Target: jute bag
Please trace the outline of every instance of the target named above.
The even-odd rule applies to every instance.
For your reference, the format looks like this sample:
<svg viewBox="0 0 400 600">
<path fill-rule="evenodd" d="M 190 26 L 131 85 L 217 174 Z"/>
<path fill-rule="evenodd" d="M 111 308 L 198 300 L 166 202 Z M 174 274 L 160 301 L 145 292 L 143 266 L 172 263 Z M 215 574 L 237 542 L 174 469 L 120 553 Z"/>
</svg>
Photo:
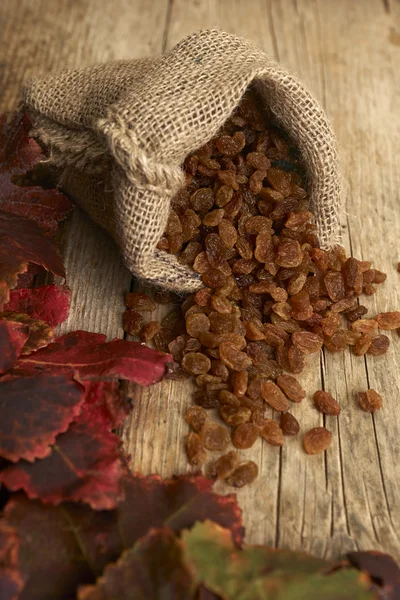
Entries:
<svg viewBox="0 0 400 600">
<path fill-rule="evenodd" d="M 108 230 L 119 244 L 127 267 L 140 278 L 171 290 L 190 292 L 202 287 L 199 276 L 187 267 L 178 263 L 176 257 L 155 248 L 166 226 L 171 198 L 185 183 L 181 166 L 186 156 L 204 144 L 215 135 L 237 106 L 250 83 L 254 85 L 262 102 L 271 109 L 279 123 L 293 139 L 301 152 L 308 176 L 308 187 L 322 246 L 326 248 L 339 240 L 340 189 L 335 141 L 329 122 L 321 107 L 300 82 L 267 56 L 262 49 L 253 43 L 217 29 L 195 32 L 183 40 L 169 52 L 159 57 L 134 60 L 124 60 L 37 78 L 27 83 L 23 91 L 23 103 L 32 116 L 35 135 L 48 147 L 50 161 L 60 169 L 60 183 L 96 222 Z"/>
</svg>

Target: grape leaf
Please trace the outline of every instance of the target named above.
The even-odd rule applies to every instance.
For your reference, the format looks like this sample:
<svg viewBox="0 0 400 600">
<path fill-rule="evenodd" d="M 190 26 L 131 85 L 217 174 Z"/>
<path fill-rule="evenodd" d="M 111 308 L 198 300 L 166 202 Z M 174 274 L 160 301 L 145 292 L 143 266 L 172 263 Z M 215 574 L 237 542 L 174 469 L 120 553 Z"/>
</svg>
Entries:
<svg viewBox="0 0 400 600">
<path fill-rule="evenodd" d="M 400 598 L 400 569 L 391 556 L 381 552 L 373 551 L 353 552 L 347 554 L 350 563 L 357 568 L 366 572 L 369 574 L 374 583 L 374 588 L 379 598 L 383 600 L 395 600 Z"/>
<path fill-rule="evenodd" d="M 103 423 L 95 418 L 91 410 L 84 406 L 81 413 L 65 432 L 57 436 L 51 453 L 47 452 L 45 457 L 32 463 L 21 459 L 17 464 L 6 467 L 0 474 L 0 481 L 11 491 L 23 489 L 30 499 L 40 498 L 43 503 L 59 504 L 63 501 L 79 501 L 86 502 L 95 509 L 102 510 L 114 508 L 121 496 L 120 480 L 122 473 L 121 455 L 119 449 L 120 439 L 104 427 Z"/>
<path fill-rule="evenodd" d="M 41 266 L 59 276 L 65 277 L 65 271 L 59 255 L 52 241 L 45 237 L 43 231 L 36 223 L 0 210 L 0 306 L 9 301 L 9 290 L 17 285 L 19 275 L 27 271 L 30 262 Z"/>
<path fill-rule="evenodd" d="M 72 209 L 72 203 L 66 196 L 56 189 L 45 189 L 36 185 L 22 187 L 14 183 L 15 179 L 29 171 L 43 159 L 43 154 L 41 149 L 34 139 L 29 138 L 30 120 L 26 114 L 16 113 L 9 120 L 6 115 L 0 115 L 0 209 L 7 212 L 34 221 L 48 233 L 53 234 L 57 231 L 58 222 L 64 219 Z"/>
<path fill-rule="evenodd" d="M 78 600 L 131 600 L 146 600 L 160 598 L 168 598 L 175 600 L 187 600 L 194 597 L 194 583 L 191 575 L 185 563 L 181 543 L 170 529 L 153 529 L 143 538 L 137 542 L 133 548 L 125 551 L 116 563 L 107 566 L 104 573 L 94 586 L 86 586 L 80 589 L 78 595 Z"/>
<path fill-rule="evenodd" d="M 32 319 L 29 315 L 21 313 L 5 312 L 0 314 L 1 322 L 8 322 L 16 324 L 20 324 L 27 327 L 28 337 L 21 351 L 21 355 L 29 354 L 38 349 L 47 346 L 54 338 L 54 333 L 51 327 L 46 322 L 34 319 Z"/>
<path fill-rule="evenodd" d="M 124 395 L 119 392 L 119 381 L 94 381 L 86 380 L 82 382 L 85 388 L 85 404 L 91 406 L 91 411 L 99 421 L 103 423 L 105 427 L 111 430 L 116 429 L 121 426 L 125 418 L 129 412 L 130 405 Z"/>
<path fill-rule="evenodd" d="M 0 520 L 0 596 L 1 600 L 17 600 L 24 584 L 22 576 L 19 570 L 19 552 L 20 542 L 16 530 L 8 525 L 2 520 Z"/>
<path fill-rule="evenodd" d="M 55 326 L 65 321 L 68 315 L 70 299 L 70 290 L 65 286 L 48 285 L 32 289 L 22 288 L 11 291 L 10 296 L 10 300 L 6 306 L 5 305 L 3 310 L 20 313 L 25 313 L 35 319 L 44 321 L 50 325 Z"/>
<path fill-rule="evenodd" d="M 10 322 L 0 318 L 0 375 L 11 369 L 19 356 L 24 345 L 28 338 L 28 327 L 22 323 L 14 322 Z"/>
<path fill-rule="evenodd" d="M 212 482 L 202 477 L 188 476 L 162 481 L 160 477 L 126 474 L 121 481 L 125 498 L 114 510 L 96 511 L 85 505 L 74 503 L 63 503 L 57 506 L 44 505 L 38 501 L 29 500 L 22 494 L 13 494 L 5 509 L 5 517 L 9 525 L 15 527 L 21 539 L 21 571 L 27 583 L 20 600 L 68 600 L 75 595 L 75 591 L 79 583 L 93 584 L 109 562 L 117 560 L 123 550 L 131 547 L 152 527 L 168 527 L 176 532 L 194 525 L 197 520 L 208 518 L 215 520 L 225 527 L 231 527 L 236 540 L 241 543 L 243 535 L 240 510 L 233 496 L 219 496 L 211 491 Z"/>
<path fill-rule="evenodd" d="M 325 573 L 333 569 L 333 564 L 323 560 L 294 552 L 283 552 L 260 546 L 248 546 L 243 550 L 238 552 L 232 541 L 230 532 L 209 521 L 197 524 L 190 530 L 182 533 L 185 557 L 194 575 L 196 582 L 205 584 L 207 588 L 227 599 L 233 600 L 322 600 L 372 600 L 375 596 L 369 591 L 370 585 L 368 577 L 353 570 L 338 570 L 329 575 Z"/>
<path fill-rule="evenodd" d="M 144 385 L 150 385 L 161 380 L 165 372 L 167 363 L 172 361 L 172 357 L 149 348 L 137 342 L 116 339 L 108 343 L 105 342 L 106 336 L 102 334 L 98 334 L 81 331 L 75 331 L 58 338 L 50 345 L 25 358 L 21 358 L 18 363 L 22 369 L 40 367 L 54 368 L 68 366 L 74 370 L 82 380 L 103 377 L 125 379 Z"/>
<path fill-rule="evenodd" d="M 73 380 L 71 373 L 54 373 L 47 371 L 25 376 L 6 375 L 0 379 L 0 456 L 14 462 L 23 458 L 28 461 L 32 461 L 36 458 L 42 458 L 49 455 L 51 451 L 50 445 L 54 443 L 57 435 L 62 432 L 66 431 L 69 425 L 80 412 L 84 396 L 84 392 L 81 386 Z"/>
</svg>

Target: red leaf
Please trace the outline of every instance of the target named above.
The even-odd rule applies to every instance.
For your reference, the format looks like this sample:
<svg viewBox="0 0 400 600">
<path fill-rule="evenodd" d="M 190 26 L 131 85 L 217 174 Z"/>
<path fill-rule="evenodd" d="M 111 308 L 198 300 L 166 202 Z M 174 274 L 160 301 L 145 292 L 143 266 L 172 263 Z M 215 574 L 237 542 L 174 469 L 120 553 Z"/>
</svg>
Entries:
<svg viewBox="0 0 400 600">
<path fill-rule="evenodd" d="M 121 426 L 125 418 L 129 412 L 129 404 L 124 396 L 119 392 L 119 381 L 93 381 L 87 380 L 83 382 L 86 391 L 85 398 L 85 405 L 90 406 L 91 413 L 108 429 L 115 429 Z"/>
<path fill-rule="evenodd" d="M 121 496 L 120 481 L 122 470 L 119 448 L 120 440 L 117 436 L 105 429 L 102 422 L 96 421 L 90 411 L 83 409 L 82 413 L 72 424 L 66 432 L 59 435 L 50 454 L 41 460 L 36 460 L 33 464 L 21 459 L 16 465 L 6 467 L 0 474 L 0 480 L 9 489 L 13 491 L 23 489 L 30 499 L 40 498 L 42 502 L 56 505 L 63 501 L 79 501 L 86 502 L 95 509 L 101 510 L 114 508 Z"/>
<path fill-rule="evenodd" d="M 11 369 L 19 356 L 24 345 L 28 338 L 28 327 L 21 323 L 11 322 L 1 319 L 0 324 L 0 375 Z"/>
<path fill-rule="evenodd" d="M 54 368 L 68 366 L 75 370 L 80 379 L 111 378 L 126 379 L 144 385 L 150 385 L 161 380 L 166 371 L 166 364 L 172 360 L 171 356 L 151 349 L 139 343 L 118 339 L 105 343 L 106 335 L 91 333 L 84 331 L 74 331 L 57 339 L 50 345 L 19 361 L 18 365 L 23 368 L 36 367 L 45 367 Z"/>
<path fill-rule="evenodd" d="M 84 396 L 81 386 L 74 381 L 71 373 L 64 373 L 40 372 L 33 375 L 16 377 L 12 375 L 6 375 L 0 379 L 0 456 L 14 462 L 23 458 L 29 461 L 50 455 L 51 450 L 50 445 L 54 443 L 58 434 L 67 430 L 68 426 L 79 413 Z"/>
<path fill-rule="evenodd" d="M 86 586 L 78 591 L 78 600 L 132 600 L 148 600 L 152 598 L 161 598 L 177 600 L 188 600 L 194 597 L 194 581 L 185 560 L 182 545 L 179 540 L 170 529 L 153 529 L 131 549 L 125 551 L 116 563 L 107 566 L 103 575 L 94 586 Z"/>
<path fill-rule="evenodd" d="M 73 206 L 69 199 L 56 189 L 45 189 L 39 186 L 22 187 L 12 182 L 16 176 L 21 176 L 38 164 L 44 158 L 41 148 L 33 139 L 29 138 L 30 124 L 28 116 L 20 113 L 15 113 L 7 123 L 7 115 L 0 115 L 0 208 L 5 211 L 34 221 L 48 233 L 53 234 L 57 231 L 58 222 L 64 219 L 71 210 Z"/>
<path fill-rule="evenodd" d="M 40 265 L 57 275 L 64 277 L 65 271 L 59 255 L 52 241 L 45 237 L 43 231 L 33 222 L 26 219 L 9 214 L 0 210 L 0 305 L 9 302 L 9 290 L 17 285 L 19 275 L 27 270 L 29 262 Z"/>
<path fill-rule="evenodd" d="M 1 600 L 17 600 L 24 584 L 22 576 L 19 570 L 19 552 L 20 542 L 16 530 L 8 525 L 4 521 L 0 521 L 0 596 Z"/>
<path fill-rule="evenodd" d="M 33 289 L 21 289 L 13 290 L 10 294 L 10 301 L 4 308 L 5 311 L 11 311 L 21 313 L 25 313 L 36 319 L 43 320 L 52 326 L 56 326 L 66 320 L 68 314 L 70 298 L 70 290 L 65 286 L 48 285 Z"/>
<path fill-rule="evenodd" d="M 211 482 L 201 477 L 182 477 L 163 482 L 158 476 L 143 477 L 130 474 L 122 481 L 126 499 L 113 511 L 94 511 L 86 506 L 70 503 L 64 503 L 58 507 L 46 506 L 37 501 L 30 501 L 23 495 L 14 495 L 6 506 L 5 513 L 7 520 L 17 531 L 21 539 L 22 573 L 26 580 L 26 585 L 29 595 L 21 595 L 21 600 L 66 600 L 75 596 L 77 584 L 94 583 L 107 563 L 117 560 L 122 550 L 131 546 L 152 527 L 168 526 L 178 533 L 182 527 L 192 527 L 197 520 L 212 519 L 222 526 L 232 528 L 236 541 L 241 542 L 243 534 L 240 510 L 233 496 L 222 497 L 210 492 Z"/>
<path fill-rule="evenodd" d="M 400 569 L 394 560 L 390 555 L 377 551 L 362 551 L 358 552 L 352 552 L 347 554 L 350 563 L 357 568 L 368 573 L 374 583 L 374 590 L 376 591 L 378 598 L 382 598 L 382 600 L 397 600 L 400 596 Z"/>
<path fill-rule="evenodd" d="M 54 338 L 54 333 L 51 327 L 43 321 L 32 319 L 29 315 L 21 313 L 3 312 L 5 313 L 0 314 L 0 322 L 8 322 L 18 324 L 25 326 L 28 334 L 28 338 L 25 343 L 21 351 L 21 355 L 26 355 L 40 348 L 47 346 Z"/>
</svg>

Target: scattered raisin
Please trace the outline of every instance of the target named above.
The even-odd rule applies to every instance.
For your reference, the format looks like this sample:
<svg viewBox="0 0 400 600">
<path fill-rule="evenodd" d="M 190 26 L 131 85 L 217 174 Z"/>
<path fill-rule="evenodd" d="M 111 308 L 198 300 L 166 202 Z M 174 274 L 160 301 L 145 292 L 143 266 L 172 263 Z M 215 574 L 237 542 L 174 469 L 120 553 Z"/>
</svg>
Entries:
<svg viewBox="0 0 400 600">
<path fill-rule="evenodd" d="M 232 442 L 235 447 L 241 449 L 247 449 L 253 446 L 260 434 L 260 430 L 258 426 L 253 423 L 245 423 L 238 425 L 235 430 L 232 437 Z"/>
<path fill-rule="evenodd" d="M 340 414 L 341 410 L 340 406 L 330 393 L 322 390 L 319 390 L 314 393 L 313 397 L 314 403 L 317 409 L 322 413 L 329 415 L 336 416 Z"/>
<path fill-rule="evenodd" d="M 222 451 L 229 445 L 230 439 L 229 433 L 227 429 L 221 425 L 218 424 L 211 421 L 207 420 L 204 424 L 200 431 L 200 437 L 203 443 L 205 448 L 211 451 Z"/>
<path fill-rule="evenodd" d="M 265 419 L 263 426 L 260 433 L 261 437 L 270 444 L 274 446 L 282 446 L 284 442 L 284 436 L 283 432 L 281 428 L 277 422 L 271 419 Z"/>
<path fill-rule="evenodd" d="M 326 450 L 330 445 L 332 438 L 332 433 L 323 427 L 317 427 L 308 431 L 305 435 L 303 439 L 303 443 L 306 454 L 317 454 L 322 452 Z"/>
<path fill-rule="evenodd" d="M 372 413 L 382 408 L 382 399 L 381 395 L 374 390 L 370 389 L 365 392 L 359 392 L 358 397 L 359 405 L 364 411 Z"/>
<path fill-rule="evenodd" d="M 277 383 L 278 385 L 288 398 L 294 402 L 299 402 L 305 398 L 306 393 L 301 386 L 297 380 L 293 376 L 286 374 L 280 374 L 277 379 Z"/>
<path fill-rule="evenodd" d="M 125 303 L 128 308 L 138 310 L 136 311 L 151 312 L 156 309 L 156 305 L 147 294 L 136 292 L 128 292 L 125 297 Z"/>
<path fill-rule="evenodd" d="M 209 469 L 209 475 L 214 478 L 220 479 L 225 479 L 231 475 L 237 467 L 239 462 L 239 458 L 237 452 L 232 450 L 211 463 Z"/>
<path fill-rule="evenodd" d="M 284 435 L 289 436 L 293 436 L 298 434 L 300 427 L 299 423 L 295 417 L 289 412 L 281 413 L 280 420 L 280 427 Z"/>
<path fill-rule="evenodd" d="M 127 309 L 123 315 L 123 327 L 124 331 L 133 336 L 138 336 L 142 328 L 142 321 L 143 321 L 142 317 L 138 312 L 133 309 Z"/>
<path fill-rule="evenodd" d="M 233 473 L 226 478 L 226 482 L 230 485 L 234 487 L 240 488 L 250 484 L 257 478 L 258 474 L 258 467 L 256 463 L 252 461 L 247 462 L 243 463 L 233 471 Z"/>
</svg>

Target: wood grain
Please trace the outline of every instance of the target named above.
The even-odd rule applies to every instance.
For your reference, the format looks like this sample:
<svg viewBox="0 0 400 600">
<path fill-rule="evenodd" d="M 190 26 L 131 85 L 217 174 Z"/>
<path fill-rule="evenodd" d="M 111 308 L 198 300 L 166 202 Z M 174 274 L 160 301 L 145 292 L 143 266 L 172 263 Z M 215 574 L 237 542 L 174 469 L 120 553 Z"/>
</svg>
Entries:
<svg viewBox="0 0 400 600">
<path fill-rule="evenodd" d="M 213 0 L 117 0 L 112 3 L 98 3 L 93 0 L 25 1 L 16 4 L 8 0 L 0 8 L 1 101 L 3 110 L 15 107 L 21 82 L 27 76 L 68 66 L 83 66 L 97 61 L 159 53 L 192 31 L 217 25 L 261 43 L 268 53 L 298 74 L 323 104 L 333 122 L 337 134 L 346 189 L 347 209 L 343 220 L 344 246 L 358 258 L 373 260 L 376 267 L 388 273 L 388 279 L 377 295 L 363 299 L 371 314 L 400 307 L 399 276 L 395 268 L 400 258 L 400 221 L 399 208 L 400 170 L 397 158 L 400 134 L 397 93 L 399 88 L 400 28 L 400 2 L 391 0 L 335 0 Z M 300 379 L 310 395 L 292 411 L 301 422 L 302 431 L 323 423 L 333 432 L 333 443 L 326 456 L 305 456 L 298 439 L 290 439 L 281 450 L 259 442 L 250 450 L 242 453 L 242 458 L 255 460 L 260 467 L 260 476 L 254 485 L 239 491 L 238 498 L 243 509 L 248 543 L 264 543 L 308 551 L 323 556 L 336 556 L 352 549 L 383 549 L 400 559 L 400 420 L 398 416 L 400 345 L 399 334 L 393 333 L 391 351 L 383 357 L 356 358 L 349 353 L 335 355 L 328 353 L 311 361 Z M 122 295 L 132 283 L 108 237 L 77 211 L 66 228 L 64 253 L 72 295 L 71 315 L 61 331 L 83 328 L 121 337 Z M 123 438 L 134 469 L 166 476 L 189 471 L 184 450 L 184 440 L 188 430 L 183 418 L 186 408 L 191 405 L 192 383 L 164 382 L 145 390 L 129 388 L 134 408 L 124 427 Z M 332 393 L 342 403 L 342 416 L 322 418 L 312 407 L 311 394 L 322 387 Z M 373 417 L 357 408 L 354 392 L 370 387 L 384 394 L 384 409 Z M 232 492 L 224 484 L 217 484 L 218 492 Z M 159 307 L 160 316 L 170 308 Z"/>
</svg>

